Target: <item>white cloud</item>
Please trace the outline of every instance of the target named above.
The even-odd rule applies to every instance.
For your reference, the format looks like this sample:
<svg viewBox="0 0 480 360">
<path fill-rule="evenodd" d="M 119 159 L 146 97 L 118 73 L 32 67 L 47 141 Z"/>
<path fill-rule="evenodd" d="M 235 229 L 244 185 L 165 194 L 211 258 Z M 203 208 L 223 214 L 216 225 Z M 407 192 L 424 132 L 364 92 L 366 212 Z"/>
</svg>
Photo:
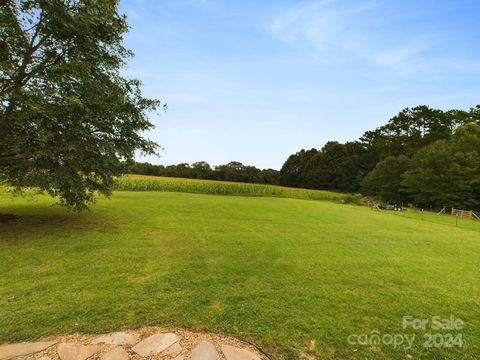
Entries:
<svg viewBox="0 0 480 360">
<path fill-rule="evenodd" d="M 323 0 L 308 3 L 289 10 L 271 21 L 269 28 L 272 34 L 280 40 L 293 45 L 303 45 L 311 46 L 316 56 L 329 59 L 336 62 L 339 58 L 352 57 L 392 70 L 400 74 L 406 74 L 414 72 L 425 64 L 427 52 L 438 44 L 438 36 L 434 34 L 417 34 L 413 35 L 407 31 L 402 35 L 388 33 L 381 27 L 385 25 L 384 19 L 379 19 L 379 9 L 383 3 L 376 1 L 363 2 L 358 4 L 348 4 L 344 1 Z"/>
<path fill-rule="evenodd" d="M 349 20 L 358 14 L 370 10 L 377 5 L 373 2 L 366 2 L 359 5 L 344 7 L 338 7 L 338 1 L 328 0 L 321 0 L 308 3 L 294 8 L 281 15 L 272 21 L 270 25 L 271 31 L 279 38 L 284 41 L 291 42 L 306 40 L 318 47 L 334 44 L 344 33 L 348 31 Z"/>
</svg>

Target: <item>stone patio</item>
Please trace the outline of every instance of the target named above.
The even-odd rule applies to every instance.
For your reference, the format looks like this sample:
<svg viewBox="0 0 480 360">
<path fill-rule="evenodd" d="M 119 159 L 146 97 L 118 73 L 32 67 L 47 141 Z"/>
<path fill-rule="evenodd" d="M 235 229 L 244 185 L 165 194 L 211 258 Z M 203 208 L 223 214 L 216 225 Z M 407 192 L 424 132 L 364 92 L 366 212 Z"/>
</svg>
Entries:
<svg viewBox="0 0 480 360">
<path fill-rule="evenodd" d="M 155 327 L 150 327 L 132 330 L 127 330 L 106 334 L 88 335 L 80 334 L 45 338 L 35 342 L 28 342 L 0 345 L 0 360 L 15 359 L 42 360 L 117 360 L 140 359 L 179 360 L 268 360 L 267 357 L 250 344 L 241 341 L 233 337 L 215 334 L 201 333 L 195 333 L 182 330 L 172 330 Z"/>
</svg>

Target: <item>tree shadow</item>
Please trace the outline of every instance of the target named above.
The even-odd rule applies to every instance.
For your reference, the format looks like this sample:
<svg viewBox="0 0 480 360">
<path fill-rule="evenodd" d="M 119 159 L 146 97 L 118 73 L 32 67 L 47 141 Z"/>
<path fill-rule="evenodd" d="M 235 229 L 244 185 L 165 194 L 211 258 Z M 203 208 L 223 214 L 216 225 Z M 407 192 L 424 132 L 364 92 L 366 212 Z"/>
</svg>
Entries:
<svg viewBox="0 0 480 360">
<path fill-rule="evenodd" d="M 33 237 L 40 238 L 46 235 L 55 235 L 62 236 L 63 233 L 68 233 L 70 237 L 75 232 L 79 233 L 86 232 L 102 233 L 118 226 L 101 213 L 90 211 L 80 213 L 64 211 L 52 211 L 51 206 L 44 209 L 36 208 L 35 213 L 21 214 L 8 214 L 4 213 L 0 214 L 0 241 L 4 242 L 27 240 Z"/>
</svg>

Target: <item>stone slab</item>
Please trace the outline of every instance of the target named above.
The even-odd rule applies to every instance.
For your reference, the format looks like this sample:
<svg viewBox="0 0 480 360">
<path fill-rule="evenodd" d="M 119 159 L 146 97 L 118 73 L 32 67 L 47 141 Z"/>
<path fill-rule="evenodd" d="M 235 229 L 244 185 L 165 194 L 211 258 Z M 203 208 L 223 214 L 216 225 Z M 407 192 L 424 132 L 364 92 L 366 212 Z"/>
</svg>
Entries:
<svg viewBox="0 0 480 360">
<path fill-rule="evenodd" d="M 57 343 L 56 339 L 55 341 L 37 342 L 25 342 L 13 344 L 0 345 L 0 360 L 10 359 L 16 357 L 20 356 L 24 356 L 36 353 L 41 351 Z"/>
<path fill-rule="evenodd" d="M 141 356 L 146 356 L 160 353 L 179 341 L 180 337 L 173 333 L 157 333 L 148 337 L 137 344 L 131 349 Z"/>
<path fill-rule="evenodd" d="M 122 347 L 118 346 L 109 351 L 102 356 L 102 360 L 127 360 L 129 359 L 129 355 L 126 350 Z"/>
<path fill-rule="evenodd" d="M 191 360 L 217 360 L 219 359 L 219 355 L 217 352 L 215 347 L 211 342 L 207 341 L 203 341 L 196 345 L 195 347 L 192 351 L 191 356 Z"/>
<path fill-rule="evenodd" d="M 167 356 L 174 357 L 178 355 L 183 351 L 182 347 L 179 342 L 176 342 L 176 343 L 167 348 L 167 349 L 160 354 L 163 356 Z"/>
<path fill-rule="evenodd" d="M 227 345 L 222 345 L 221 348 L 222 352 L 227 360 L 262 360 L 256 354 L 248 350 L 238 348 L 233 346 Z"/>
<path fill-rule="evenodd" d="M 82 345 L 71 343 L 62 343 L 57 345 L 57 352 L 61 360 L 85 360 L 95 354 L 101 350 L 101 346 L 97 345 Z"/>
</svg>

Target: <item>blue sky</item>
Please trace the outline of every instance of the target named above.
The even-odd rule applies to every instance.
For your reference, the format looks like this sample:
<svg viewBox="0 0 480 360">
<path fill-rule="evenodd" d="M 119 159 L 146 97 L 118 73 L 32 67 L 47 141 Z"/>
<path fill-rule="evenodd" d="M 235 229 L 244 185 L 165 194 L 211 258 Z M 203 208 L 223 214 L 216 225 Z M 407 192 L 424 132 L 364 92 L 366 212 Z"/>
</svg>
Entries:
<svg viewBox="0 0 480 360">
<path fill-rule="evenodd" d="M 128 17 L 132 28 L 126 39 L 126 45 L 136 53 L 125 71 L 126 75 L 142 80 L 144 95 L 168 102 L 168 112 L 151 116 L 156 128 L 146 135 L 164 146 L 160 158 L 151 157 L 139 159 L 162 164 L 203 161 L 218 165 L 234 160 L 264 168 L 280 168 L 288 155 L 304 148 L 320 148 L 329 140 L 347 141 L 356 139 L 364 132 L 383 124 L 403 108 L 424 104 L 443 109 L 456 108 L 467 109 L 480 102 L 480 1 L 476 0 L 356 0 L 287 1 L 279 0 L 121 0 L 121 9 Z"/>
</svg>

